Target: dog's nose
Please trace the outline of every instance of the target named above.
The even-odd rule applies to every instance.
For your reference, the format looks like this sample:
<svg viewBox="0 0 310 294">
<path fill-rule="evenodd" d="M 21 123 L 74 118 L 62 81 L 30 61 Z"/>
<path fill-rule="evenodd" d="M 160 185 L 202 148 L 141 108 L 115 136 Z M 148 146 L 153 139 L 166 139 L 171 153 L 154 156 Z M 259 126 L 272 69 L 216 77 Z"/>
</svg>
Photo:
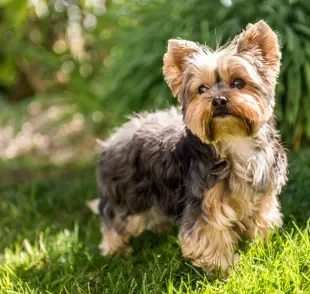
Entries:
<svg viewBox="0 0 310 294">
<path fill-rule="evenodd" d="M 223 96 L 219 96 L 221 97 L 217 97 L 213 99 L 212 104 L 215 109 L 222 108 L 226 106 L 227 104 L 227 99 Z"/>
</svg>

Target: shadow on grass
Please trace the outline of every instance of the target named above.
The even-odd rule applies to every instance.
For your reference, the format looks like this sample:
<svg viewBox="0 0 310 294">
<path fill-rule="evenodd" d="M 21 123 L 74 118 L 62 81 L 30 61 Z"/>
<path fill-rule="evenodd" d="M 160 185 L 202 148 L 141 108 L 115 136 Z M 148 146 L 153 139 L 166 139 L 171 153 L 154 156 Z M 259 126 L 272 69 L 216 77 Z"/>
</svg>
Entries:
<svg viewBox="0 0 310 294">
<path fill-rule="evenodd" d="M 188 274 L 201 279 L 201 273 L 187 264 L 182 258 L 175 234 L 156 235 L 148 231 L 132 241 L 134 254 L 127 259 L 122 259 L 117 257 L 107 258 L 101 257 L 97 248 L 101 238 L 98 217 L 92 214 L 85 205 L 85 201 L 96 197 L 96 188 L 93 167 L 76 172 L 72 177 L 63 176 L 47 178 L 38 181 L 7 185 L 0 187 L 1 202 L 0 209 L 0 249 L 3 254 L 0 258 L 4 261 L 3 273 L 7 267 L 15 274 L 11 276 L 15 285 L 26 283 L 32 289 L 37 289 L 38 293 L 47 290 L 53 292 L 66 289 L 73 294 L 83 289 L 91 288 L 110 293 L 131 293 L 127 290 L 140 292 L 144 286 L 159 293 L 171 276 L 182 278 Z"/>
<path fill-rule="evenodd" d="M 87 293 L 87 289 L 92 289 L 90 293 L 158 293 L 168 288 L 167 283 L 173 276 L 174 285 L 178 285 L 181 281 L 185 281 L 194 288 L 201 282 L 210 283 L 215 281 L 215 277 L 209 278 L 204 276 L 200 270 L 191 266 L 186 260 L 182 259 L 175 232 L 170 234 L 158 236 L 148 231 L 132 241 L 134 252 L 128 259 L 101 257 L 97 248 L 101 238 L 98 217 L 92 214 L 85 206 L 85 201 L 96 197 L 96 189 L 93 166 L 77 171 L 69 177 L 64 176 L 47 178 L 32 182 L 24 182 L 0 187 L 1 200 L 0 209 L 0 249 L 3 254 L 0 258 L 4 263 L 0 271 L 8 273 L 8 269 L 14 273 L 10 277 L 16 285 L 25 283 L 39 293 L 46 290 L 52 292 Z M 310 183 L 310 150 L 306 150 L 297 154 L 293 154 L 290 159 L 290 181 L 288 186 L 281 195 L 281 199 L 286 226 L 290 227 L 293 220 L 303 229 L 310 217 L 310 200 L 308 194 Z"/>
<path fill-rule="evenodd" d="M 187 264 L 182 258 L 177 244 L 171 244 L 170 236 L 156 236 L 150 233 L 143 233 L 140 237 L 134 240 L 133 245 L 134 251 L 133 255 L 125 259 L 117 257 L 103 258 L 92 244 L 84 244 L 78 248 L 72 249 L 64 248 L 59 252 L 57 246 L 57 237 L 51 237 L 50 239 L 56 241 L 55 248 L 56 252 L 49 248 L 47 257 L 37 261 L 30 267 L 23 264 L 11 267 L 17 280 L 25 282 L 34 289 L 40 290 L 40 292 L 49 291 L 55 293 L 65 289 L 71 293 L 80 293 L 79 290 L 91 289 L 91 293 L 161 293 L 162 289 L 167 289 L 167 281 L 173 277 L 174 284 L 177 285 L 183 280 L 188 281 L 188 285 L 195 287 L 196 283 L 201 281 L 206 282 L 207 280 L 200 271 Z M 84 238 L 80 235 L 80 242 L 84 243 Z"/>
</svg>

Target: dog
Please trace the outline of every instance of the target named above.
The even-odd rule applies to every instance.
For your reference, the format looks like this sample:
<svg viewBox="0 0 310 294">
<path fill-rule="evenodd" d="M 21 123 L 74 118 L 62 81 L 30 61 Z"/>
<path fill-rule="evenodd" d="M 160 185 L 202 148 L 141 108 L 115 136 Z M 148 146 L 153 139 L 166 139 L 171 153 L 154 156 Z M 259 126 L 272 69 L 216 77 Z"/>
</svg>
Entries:
<svg viewBox="0 0 310 294">
<path fill-rule="evenodd" d="M 205 46 L 189 41 L 174 39 L 168 41 L 168 48 L 163 60 L 163 73 L 173 95 L 177 97 L 181 107 L 150 113 L 142 113 L 134 116 L 102 144 L 103 149 L 97 170 L 97 180 L 100 199 L 89 203 L 91 209 L 100 214 L 103 238 L 99 247 L 103 256 L 116 254 L 127 255 L 132 251 L 128 241 L 148 229 L 159 232 L 175 222 L 179 229 L 179 239 L 183 256 L 192 260 L 193 264 L 209 271 L 217 269 L 226 272 L 234 266 L 239 257 L 235 254 L 237 243 L 243 235 L 253 239 L 257 234 L 264 238 L 275 229 L 283 226 L 278 197 L 287 180 L 287 162 L 286 151 L 281 145 L 274 119 L 275 89 L 280 68 L 281 54 L 277 35 L 263 20 L 249 25 L 230 42 L 214 51 Z"/>
</svg>

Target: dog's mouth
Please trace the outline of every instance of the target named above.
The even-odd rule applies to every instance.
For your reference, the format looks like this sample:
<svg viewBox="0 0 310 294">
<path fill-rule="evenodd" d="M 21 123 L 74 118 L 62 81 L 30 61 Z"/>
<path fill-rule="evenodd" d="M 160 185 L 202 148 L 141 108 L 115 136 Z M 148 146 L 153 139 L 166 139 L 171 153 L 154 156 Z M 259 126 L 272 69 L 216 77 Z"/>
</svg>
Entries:
<svg viewBox="0 0 310 294">
<path fill-rule="evenodd" d="M 219 111 L 214 111 L 213 116 L 213 118 L 217 118 L 215 117 L 221 118 L 225 118 L 229 116 L 232 116 L 232 113 L 227 110 L 228 109 L 223 109 Z"/>
<path fill-rule="evenodd" d="M 212 117 L 215 118 L 225 118 L 229 116 L 233 116 L 231 114 L 227 113 L 223 113 L 221 114 L 217 114 Z"/>
</svg>

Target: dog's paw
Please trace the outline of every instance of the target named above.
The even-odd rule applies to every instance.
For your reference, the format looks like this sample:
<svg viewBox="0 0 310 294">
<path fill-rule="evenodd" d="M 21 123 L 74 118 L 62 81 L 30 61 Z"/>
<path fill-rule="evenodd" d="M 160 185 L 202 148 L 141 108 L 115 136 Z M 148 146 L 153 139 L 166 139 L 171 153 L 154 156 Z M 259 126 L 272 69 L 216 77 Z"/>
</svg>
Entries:
<svg viewBox="0 0 310 294">
<path fill-rule="evenodd" d="M 225 277 L 229 276 L 231 272 L 236 266 L 240 259 L 240 257 L 238 254 L 234 254 L 232 257 L 224 256 L 218 256 L 218 257 L 211 260 L 206 260 L 205 256 L 204 258 L 203 256 L 199 258 L 192 261 L 195 266 L 200 267 L 207 273 L 210 274 L 215 272 L 219 272 L 220 273 Z"/>
<path fill-rule="evenodd" d="M 113 247 L 106 245 L 108 244 L 101 243 L 98 247 L 102 256 L 110 256 L 117 255 L 123 257 L 127 257 L 131 254 L 133 250 L 131 246 L 127 245 L 126 245 L 122 247 Z"/>
</svg>

